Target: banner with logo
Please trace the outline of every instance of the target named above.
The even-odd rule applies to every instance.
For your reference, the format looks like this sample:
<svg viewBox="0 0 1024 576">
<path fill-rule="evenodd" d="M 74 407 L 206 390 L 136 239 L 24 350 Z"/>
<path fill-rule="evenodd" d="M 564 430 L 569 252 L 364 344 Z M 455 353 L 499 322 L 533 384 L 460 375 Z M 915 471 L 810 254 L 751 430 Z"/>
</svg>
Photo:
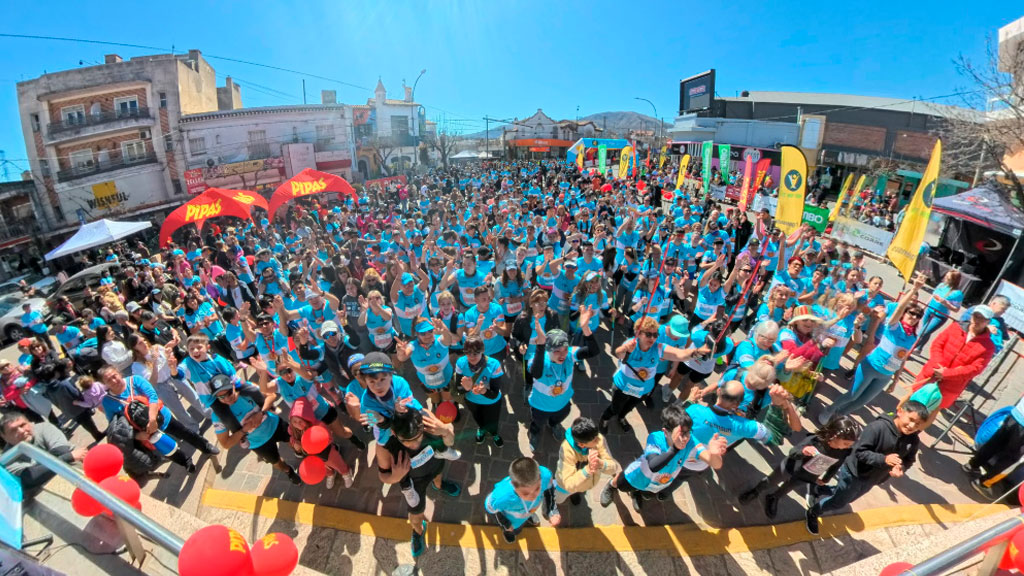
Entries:
<svg viewBox="0 0 1024 576">
<path fill-rule="evenodd" d="M 350 196 L 354 201 L 358 201 L 358 195 L 352 186 L 344 179 L 335 175 L 306 168 L 277 187 L 272 196 L 269 205 L 269 219 L 273 220 L 275 213 L 283 204 L 295 198 L 326 192 L 334 192 Z"/>
<path fill-rule="evenodd" d="M 688 165 L 691 159 L 690 154 L 683 154 L 683 155 L 680 161 L 679 168 L 676 185 L 676 190 L 681 190 L 683 187 L 685 178 L 687 173 Z"/>
<path fill-rule="evenodd" d="M 853 176 L 853 172 L 847 174 L 846 178 L 845 178 L 839 195 L 835 205 L 829 214 L 828 218 L 829 222 L 833 221 L 838 215 L 848 195 Z"/>
<path fill-rule="evenodd" d="M 996 291 L 993 295 L 1001 295 L 1007 297 L 1010 302 L 1010 307 L 1005 311 L 1001 317 L 1007 326 L 1018 332 L 1024 332 L 1024 288 L 1016 284 L 1001 280 Z"/>
<path fill-rule="evenodd" d="M 848 217 L 839 216 L 833 225 L 831 236 L 837 239 L 848 243 L 879 256 L 884 254 L 893 240 L 893 233 L 882 229 L 877 228 Z"/>
<path fill-rule="evenodd" d="M 750 196 L 752 191 L 751 184 L 751 180 L 753 176 L 753 159 L 751 155 L 746 155 L 744 163 L 744 171 L 739 203 L 739 209 L 744 212 L 746 211 L 750 201 Z"/>
<path fill-rule="evenodd" d="M 205 179 L 204 170 L 201 168 L 196 168 L 194 169 L 186 170 L 184 173 L 184 177 L 186 184 L 187 193 L 190 195 L 196 195 L 202 193 L 207 187 Z"/>
<path fill-rule="evenodd" d="M 751 208 L 754 212 L 760 212 L 766 209 L 768 210 L 770 215 L 774 216 L 777 209 L 777 198 L 760 194 L 756 194 L 753 201 Z"/>
<path fill-rule="evenodd" d="M 905 215 L 886 254 L 901 273 L 906 281 L 910 281 L 919 254 L 931 213 L 932 203 L 937 186 L 941 159 L 941 140 L 936 139 L 931 157 L 920 182 L 910 202 L 906 208 Z"/>
<path fill-rule="evenodd" d="M 778 207 L 775 218 L 775 226 L 782 230 L 787 236 L 795 231 L 802 221 L 806 188 L 806 178 L 807 164 L 803 153 L 799 148 L 789 145 L 784 145 L 781 149 L 781 182 L 778 190 Z"/>
<path fill-rule="evenodd" d="M 731 147 L 727 144 L 721 144 L 718 146 L 719 160 L 719 171 L 724 184 L 729 184 L 729 176 L 731 169 Z"/>
<path fill-rule="evenodd" d="M 207 191 L 171 212 L 161 226 L 159 237 L 160 247 L 166 247 L 174 231 L 188 224 L 195 224 L 200 232 L 206 220 L 210 218 L 229 216 L 244 219 L 251 219 L 251 206 L 256 205 L 256 194 L 243 191 L 223 191 L 219 189 L 208 189 Z M 252 198 L 251 202 L 226 197 L 222 192 L 237 192 Z M 259 200 L 265 204 L 266 200 L 259 196 Z"/>
<path fill-rule="evenodd" d="M 702 144 L 702 175 L 703 187 L 702 189 L 705 196 L 708 194 L 710 186 L 713 154 L 714 152 L 714 145 L 712 141 L 704 141 Z"/>
<path fill-rule="evenodd" d="M 607 175 L 606 159 L 607 161 L 607 146 L 603 144 L 598 146 L 597 167 L 599 172 L 603 175 Z"/>
<path fill-rule="evenodd" d="M 772 161 L 768 158 L 762 158 L 755 164 L 755 177 L 751 187 L 751 195 L 756 194 L 764 182 L 768 174 L 770 167 Z"/>
<path fill-rule="evenodd" d="M 802 222 L 806 223 L 819 232 L 823 233 L 829 222 L 829 212 L 827 209 L 815 206 L 805 205 L 803 211 Z"/>
<path fill-rule="evenodd" d="M 720 185 L 712 184 L 710 188 L 710 195 L 713 200 L 720 201 L 726 201 L 726 185 Z"/>
<path fill-rule="evenodd" d="M 628 176 L 628 172 L 633 150 L 632 147 L 628 145 L 622 149 L 620 153 L 620 157 L 618 177 L 620 179 L 624 179 Z"/>
<path fill-rule="evenodd" d="M 659 171 L 662 170 L 668 154 L 668 146 L 664 146 L 661 148 L 658 166 Z"/>
</svg>

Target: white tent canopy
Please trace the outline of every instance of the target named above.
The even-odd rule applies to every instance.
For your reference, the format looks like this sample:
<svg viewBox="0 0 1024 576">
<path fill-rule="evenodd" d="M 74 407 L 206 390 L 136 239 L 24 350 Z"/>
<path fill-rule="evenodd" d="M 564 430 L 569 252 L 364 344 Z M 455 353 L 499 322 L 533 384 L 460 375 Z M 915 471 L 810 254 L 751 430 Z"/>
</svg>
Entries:
<svg viewBox="0 0 1024 576">
<path fill-rule="evenodd" d="M 104 219 L 83 225 L 71 238 L 44 256 L 47 261 L 112 242 L 148 228 L 152 226 L 151 222 L 123 222 Z"/>
</svg>

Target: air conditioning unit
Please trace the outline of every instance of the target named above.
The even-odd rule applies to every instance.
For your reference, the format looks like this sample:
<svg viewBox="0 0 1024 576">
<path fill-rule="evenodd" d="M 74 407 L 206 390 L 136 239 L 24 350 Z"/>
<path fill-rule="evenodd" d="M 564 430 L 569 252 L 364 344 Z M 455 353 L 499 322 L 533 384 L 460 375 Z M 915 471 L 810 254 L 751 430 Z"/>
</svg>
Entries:
<svg viewBox="0 0 1024 576">
<path fill-rule="evenodd" d="M 139 133 L 139 138 L 144 140 L 149 139 L 151 138 L 151 134 L 149 130 L 141 130 Z"/>
</svg>

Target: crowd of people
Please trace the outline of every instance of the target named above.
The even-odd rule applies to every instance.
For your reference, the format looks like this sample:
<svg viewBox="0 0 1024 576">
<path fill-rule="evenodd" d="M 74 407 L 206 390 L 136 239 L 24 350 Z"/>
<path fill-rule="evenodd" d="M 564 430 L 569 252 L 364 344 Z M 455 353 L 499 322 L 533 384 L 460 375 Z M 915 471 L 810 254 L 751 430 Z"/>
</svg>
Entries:
<svg viewBox="0 0 1024 576">
<path fill-rule="evenodd" d="M 787 457 L 739 497 L 745 505 L 760 499 L 768 518 L 775 517 L 779 498 L 802 484 L 811 490 L 806 527 L 817 534 L 819 514 L 845 506 L 874 486 L 904 475 L 916 460 L 919 433 L 961 394 L 1006 339 L 1005 298 L 958 313 L 962 299 L 953 276 L 927 299 L 920 294 L 925 279 L 917 276 L 894 302 L 885 298 L 882 279 L 867 273 L 864 253 L 804 226 L 785 235 L 766 210 L 754 218 L 685 188 L 665 208 L 660 194 L 677 180 L 671 169 L 621 181 L 553 162 L 492 163 L 482 167 L 439 170 L 350 199 L 314 196 L 290 205 L 275 222 L 218 221 L 202 235 L 181 230 L 167 249 L 117 246 L 102 256 L 119 264 L 82 305 L 59 301 L 50 324 L 29 308 L 23 320 L 33 336 L 20 342 L 21 359 L 0 364 L 5 409 L 0 431 L 7 444 L 30 441 L 54 446 L 67 461 L 81 460 L 81 450 L 57 439 L 69 423 L 122 449 L 126 472 L 144 477 L 168 460 L 193 474 L 193 454 L 247 449 L 298 485 L 303 432 L 322 423 L 335 439 L 319 455 L 327 465 L 326 487 L 350 486 L 354 475 L 338 447 L 363 451 L 374 441 L 375 468 L 361 470 L 399 488 L 408 508 L 413 555 L 424 552 L 428 488 L 457 499 L 463 490 L 445 471 L 473 441 L 515 456 L 506 479 L 487 478 L 486 510 L 510 543 L 526 525 L 560 525 L 562 512 L 593 490 L 601 507 L 621 496 L 638 512 L 649 497 L 663 500 L 695 474 L 722 467 L 725 453 L 742 441 L 794 445 Z M 915 351 L 928 360 L 894 413 L 874 417 L 869 410 Z M 633 410 L 659 411 L 661 426 L 648 434 L 641 454 L 611 454 L 608 437 L 633 432 L 628 417 Z M 526 448 L 501 436 L 501 423 L 513 417 L 507 395 L 521 389 L 528 405 Z M 604 407 L 568 420 L 582 371 L 606 394 Z M 26 488 L 39 487 L 48 476 L 25 461 L 17 470 Z M 831 403 L 823 402 L 819 385 L 827 380 L 847 392 Z M 587 364 L 602 354 L 614 356 L 615 370 L 603 374 Z M 536 450 L 547 433 L 561 443 L 557 456 Z M 211 422 L 216 443 L 199 432 Z M 456 439 L 456 426 L 476 432 Z"/>
</svg>

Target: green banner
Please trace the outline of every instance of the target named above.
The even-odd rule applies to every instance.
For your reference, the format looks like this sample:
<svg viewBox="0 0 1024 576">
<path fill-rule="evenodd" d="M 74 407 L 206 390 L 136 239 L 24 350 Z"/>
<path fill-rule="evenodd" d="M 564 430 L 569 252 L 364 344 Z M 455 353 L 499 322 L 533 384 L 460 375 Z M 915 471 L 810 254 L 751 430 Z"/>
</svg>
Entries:
<svg viewBox="0 0 1024 576">
<path fill-rule="evenodd" d="M 818 207 L 805 204 L 803 213 L 802 222 L 808 224 L 819 232 L 824 232 L 829 220 L 829 209 Z"/>
<path fill-rule="evenodd" d="M 598 153 L 597 160 L 598 172 L 604 175 L 608 174 L 607 173 L 606 161 L 607 157 L 607 146 L 602 144 L 598 146 Z"/>
<path fill-rule="evenodd" d="M 714 145 L 712 141 L 705 141 L 702 145 L 702 170 L 703 188 L 702 192 L 705 197 L 710 193 L 710 187 L 712 163 L 714 149 L 713 151 Z"/>
<path fill-rule="evenodd" d="M 727 144 L 718 145 L 719 159 L 719 169 L 724 186 L 730 184 L 729 175 L 731 168 L 731 147 Z"/>
</svg>

